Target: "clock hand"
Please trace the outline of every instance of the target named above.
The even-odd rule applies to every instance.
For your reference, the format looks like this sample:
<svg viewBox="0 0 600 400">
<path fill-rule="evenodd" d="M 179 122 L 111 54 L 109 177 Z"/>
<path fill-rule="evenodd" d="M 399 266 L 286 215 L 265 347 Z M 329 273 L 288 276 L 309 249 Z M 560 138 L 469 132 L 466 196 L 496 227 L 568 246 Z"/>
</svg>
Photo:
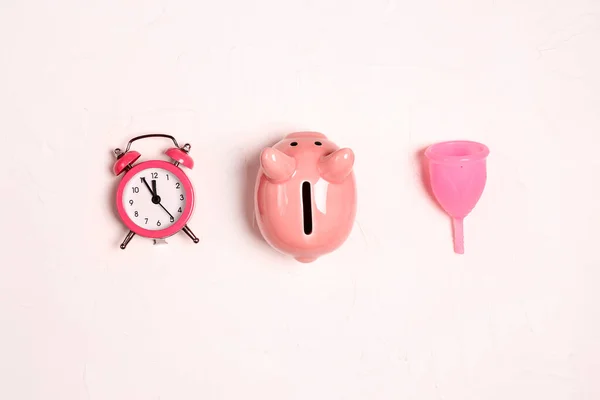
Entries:
<svg viewBox="0 0 600 400">
<path fill-rule="evenodd" d="M 154 187 L 154 191 L 147 182 L 145 178 L 146 177 L 141 178 L 141 179 L 152 195 L 152 196 L 151 200 L 153 204 L 159 204 L 161 200 L 161 198 L 160 197 L 156 195 L 156 182 L 154 179 L 152 182 L 152 186 Z"/>
<path fill-rule="evenodd" d="M 158 197 L 157 188 L 156 180 L 153 179 L 152 182 L 152 187 L 153 195 L 154 197 Z"/>
<path fill-rule="evenodd" d="M 146 177 L 142 177 L 141 179 L 142 181 L 148 189 L 152 195 L 154 199 L 154 197 L 155 195 L 153 191 L 150 187 L 145 178 Z"/>
<path fill-rule="evenodd" d="M 169 215 L 173 222 L 174 218 L 172 214 L 161 204 L 161 200 L 159 196 L 157 195 L 156 194 L 156 180 L 152 180 L 152 185 L 154 189 L 154 191 L 147 182 L 145 178 L 145 177 L 141 178 L 141 179 L 152 195 L 152 202 L 161 206 L 165 212 Z"/>
<path fill-rule="evenodd" d="M 166 213 L 170 216 L 172 222 L 173 220 L 174 222 L 174 218 L 170 212 L 159 202 L 158 205 L 160 205 Z"/>
</svg>

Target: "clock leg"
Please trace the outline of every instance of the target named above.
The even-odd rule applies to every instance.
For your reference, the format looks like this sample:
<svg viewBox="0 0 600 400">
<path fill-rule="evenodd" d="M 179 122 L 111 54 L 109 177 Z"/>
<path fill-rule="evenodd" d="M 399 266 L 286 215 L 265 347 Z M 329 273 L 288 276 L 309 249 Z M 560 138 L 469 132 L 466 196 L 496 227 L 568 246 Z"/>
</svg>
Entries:
<svg viewBox="0 0 600 400">
<path fill-rule="evenodd" d="M 120 246 L 120 248 L 124 250 L 135 234 L 133 231 L 130 231 L 127 235 L 124 240 Z"/>
<path fill-rule="evenodd" d="M 192 239 L 194 243 L 198 243 L 199 241 L 199 240 L 194 234 L 188 226 L 187 225 L 182 228 L 182 229 L 184 233 Z"/>
</svg>

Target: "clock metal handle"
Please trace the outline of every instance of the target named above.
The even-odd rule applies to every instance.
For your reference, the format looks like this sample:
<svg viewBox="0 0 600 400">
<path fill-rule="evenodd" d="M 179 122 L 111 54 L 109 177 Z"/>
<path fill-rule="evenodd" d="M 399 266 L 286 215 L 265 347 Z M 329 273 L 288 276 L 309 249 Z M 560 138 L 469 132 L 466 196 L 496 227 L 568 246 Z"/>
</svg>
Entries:
<svg viewBox="0 0 600 400">
<path fill-rule="evenodd" d="M 179 148 L 180 147 L 178 143 L 174 137 L 170 135 L 166 134 L 154 133 L 152 134 L 147 134 L 138 136 L 131 139 L 128 143 L 125 152 L 128 152 L 133 142 L 143 139 L 160 137 L 165 138 L 171 139 L 177 148 Z"/>
<path fill-rule="evenodd" d="M 151 134 L 146 134 L 135 137 L 130 140 L 127 145 L 127 146 L 124 152 L 119 148 L 114 149 L 114 154 L 118 159 L 130 150 L 131 146 L 135 141 L 143 139 L 152 138 L 156 138 L 158 137 L 171 139 L 177 148 L 181 149 L 186 152 L 186 153 L 190 151 L 191 146 L 187 143 L 180 147 L 176 139 L 171 135 L 159 133 L 149 133 Z"/>
</svg>

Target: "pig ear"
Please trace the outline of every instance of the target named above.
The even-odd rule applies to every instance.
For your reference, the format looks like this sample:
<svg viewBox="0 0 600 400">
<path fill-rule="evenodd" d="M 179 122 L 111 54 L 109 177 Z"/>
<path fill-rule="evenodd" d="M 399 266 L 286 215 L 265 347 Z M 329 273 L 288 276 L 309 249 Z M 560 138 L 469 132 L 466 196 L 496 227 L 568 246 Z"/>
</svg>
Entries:
<svg viewBox="0 0 600 400">
<path fill-rule="evenodd" d="M 262 169 L 267 177 L 274 182 L 282 182 L 291 178 L 295 172 L 296 166 L 296 160 L 280 151 L 273 148 L 267 148 L 262 151 L 260 159 Z"/>
<path fill-rule="evenodd" d="M 355 158 L 353 151 L 347 147 L 336 151 L 322 158 L 319 163 L 319 168 L 321 175 L 324 179 L 333 183 L 341 183 L 352 171 Z"/>
</svg>

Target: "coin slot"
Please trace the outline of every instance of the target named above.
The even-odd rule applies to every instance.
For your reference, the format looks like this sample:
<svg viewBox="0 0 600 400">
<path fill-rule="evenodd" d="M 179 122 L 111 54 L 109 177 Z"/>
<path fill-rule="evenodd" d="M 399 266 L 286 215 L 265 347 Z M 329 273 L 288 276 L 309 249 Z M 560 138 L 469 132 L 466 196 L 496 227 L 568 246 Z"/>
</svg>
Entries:
<svg viewBox="0 0 600 400">
<path fill-rule="evenodd" d="M 302 197 L 303 213 L 303 217 L 304 233 L 309 236 L 313 230 L 312 205 L 311 186 L 310 182 L 303 182 L 302 187 Z"/>
</svg>

